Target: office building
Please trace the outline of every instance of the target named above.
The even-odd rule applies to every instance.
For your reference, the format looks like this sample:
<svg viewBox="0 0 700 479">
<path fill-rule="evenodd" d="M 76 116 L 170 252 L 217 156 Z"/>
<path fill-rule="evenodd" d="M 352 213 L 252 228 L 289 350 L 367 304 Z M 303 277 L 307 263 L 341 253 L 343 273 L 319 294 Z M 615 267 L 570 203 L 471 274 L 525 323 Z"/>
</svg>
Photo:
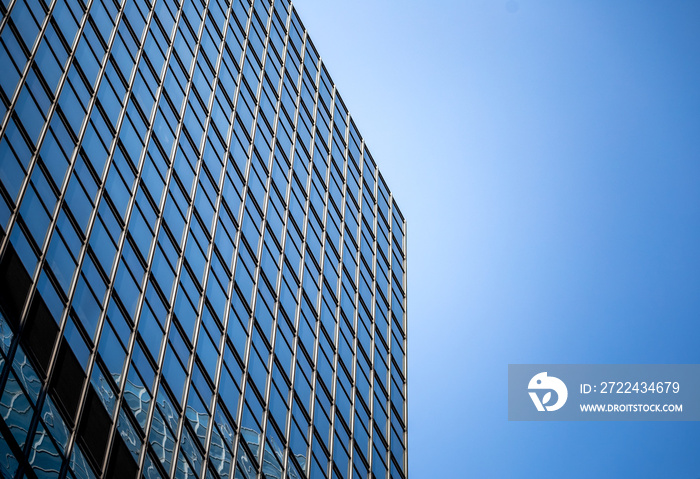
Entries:
<svg viewBox="0 0 700 479">
<path fill-rule="evenodd" d="M 292 5 L 282 0 L 85 0 L 0 0 L 0 476 L 21 478 L 238 478 L 407 477 L 405 221 Z"/>
</svg>

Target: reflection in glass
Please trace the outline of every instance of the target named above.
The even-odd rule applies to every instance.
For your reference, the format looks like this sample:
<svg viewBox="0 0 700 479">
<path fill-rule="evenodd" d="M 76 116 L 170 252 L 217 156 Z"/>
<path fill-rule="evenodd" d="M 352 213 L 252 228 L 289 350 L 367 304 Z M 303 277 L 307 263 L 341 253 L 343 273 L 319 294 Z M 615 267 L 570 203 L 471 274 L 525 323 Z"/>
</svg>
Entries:
<svg viewBox="0 0 700 479">
<path fill-rule="evenodd" d="M 195 435 L 199 437 L 202 444 L 206 443 L 206 436 L 209 420 L 209 414 L 206 412 L 198 412 L 192 404 L 194 403 L 203 409 L 203 407 L 194 393 L 191 393 L 189 403 L 186 409 L 186 415 L 194 431 Z"/>
<path fill-rule="evenodd" d="M 128 404 L 137 420 L 142 428 L 145 429 L 147 419 L 148 411 L 150 405 L 151 397 L 147 389 L 142 384 L 138 376 L 133 369 L 127 378 L 124 393 L 124 399 Z"/>
<path fill-rule="evenodd" d="M 162 479 L 162 477 L 158 471 L 157 467 L 153 463 L 149 455 L 146 455 L 143 468 L 143 476 L 147 479 Z"/>
<path fill-rule="evenodd" d="M 161 388 L 158 394 L 158 397 L 156 402 L 162 413 L 167 421 L 167 423 L 172 429 L 176 429 L 178 425 L 179 418 L 177 414 L 164 389 Z"/>
<path fill-rule="evenodd" d="M 18 463 L 13 454 L 9 446 L 1 434 L 0 437 L 0 475 L 6 475 L 12 478 L 18 466 Z"/>
<path fill-rule="evenodd" d="M 18 346 L 13 363 L 13 369 L 27 392 L 32 401 L 33 405 L 36 402 L 42 383 L 30 364 L 28 359 L 21 347 Z"/>
<path fill-rule="evenodd" d="M 283 449 L 276 438 L 268 436 L 267 441 L 263 455 L 263 460 L 262 469 L 264 474 L 269 478 L 273 478 L 282 479 L 283 467 Z"/>
<path fill-rule="evenodd" d="M 188 479 L 197 477 L 189 463 L 186 458 L 187 454 L 183 449 L 181 449 L 178 458 L 175 479 Z"/>
<path fill-rule="evenodd" d="M 301 479 L 297 472 L 295 467 L 291 455 L 288 458 L 288 465 L 287 469 L 288 471 L 288 475 L 290 479 Z M 306 457 L 302 455 L 293 455 L 296 457 L 297 461 L 302 469 L 305 469 Z"/>
<path fill-rule="evenodd" d="M 69 466 L 72 471 L 77 479 L 95 479 L 95 476 L 87 462 L 78 444 L 74 444 L 74 447 Z"/>
<path fill-rule="evenodd" d="M 254 465 L 251 462 L 245 450 L 241 447 L 239 447 L 238 452 L 238 457 L 237 462 L 238 466 L 236 469 L 236 479 L 242 478 L 249 479 L 253 479 L 256 477 L 256 473 Z"/>
<path fill-rule="evenodd" d="M 175 443 L 173 436 L 166 424 L 159 410 L 156 408 L 153 416 L 149 440 L 157 456 L 167 471 L 169 471 Z"/>
<path fill-rule="evenodd" d="M 69 435 L 69 431 L 63 420 L 57 411 L 50 397 L 47 396 L 45 400 L 42 412 L 41 417 L 50 434 L 56 441 L 61 449 L 61 452 L 65 452 L 65 446 L 68 440 Z"/>
<path fill-rule="evenodd" d="M 34 437 L 34 442 L 32 446 L 32 450 L 29 455 L 28 461 L 39 478 L 54 478 L 58 476 L 62 463 L 62 458 L 54 445 L 51 441 L 46 431 L 40 423 Z"/>
<path fill-rule="evenodd" d="M 112 416 L 116 402 L 116 396 L 107 380 L 102 373 L 101 369 L 96 365 L 92 375 L 92 379 L 91 383 L 93 386 L 110 417 Z"/>
<path fill-rule="evenodd" d="M 125 414 L 124 410 L 120 410 L 117 426 L 119 433 L 127 447 L 136 461 L 138 462 L 142 441 L 138 436 L 131 423 Z"/>
<path fill-rule="evenodd" d="M 5 355 L 7 354 L 13 337 L 13 334 L 9 326 L 6 322 L 2 311 L 0 311 L 0 347 Z"/>
<path fill-rule="evenodd" d="M 190 435 L 187 429 L 183 427 L 180 445 L 181 443 L 180 457 L 178 464 L 178 476 L 185 477 L 186 478 L 192 475 L 197 476 L 189 468 L 191 463 L 191 469 L 198 472 L 201 468 L 203 460 L 201 455 Z M 188 459 L 186 461 L 182 459 Z"/>
<path fill-rule="evenodd" d="M 10 372 L 7 381 L 4 392 L 0 401 L 0 413 L 5 421 L 20 447 L 24 446 L 27 434 L 33 414 L 33 409 L 30 404 L 14 374 Z"/>
<path fill-rule="evenodd" d="M 257 457 L 260 443 L 260 433 L 252 429 L 242 426 L 241 428 L 242 440 L 247 444 L 251 451 L 254 457 Z"/>
<path fill-rule="evenodd" d="M 213 427 L 211 441 L 209 449 L 209 460 L 214 467 L 216 471 L 222 479 L 228 478 L 232 459 L 232 456 L 221 435 L 217 427 Z M 225 424 L 221 426 L 228 428 L 228 425 Z"/>
</svg>

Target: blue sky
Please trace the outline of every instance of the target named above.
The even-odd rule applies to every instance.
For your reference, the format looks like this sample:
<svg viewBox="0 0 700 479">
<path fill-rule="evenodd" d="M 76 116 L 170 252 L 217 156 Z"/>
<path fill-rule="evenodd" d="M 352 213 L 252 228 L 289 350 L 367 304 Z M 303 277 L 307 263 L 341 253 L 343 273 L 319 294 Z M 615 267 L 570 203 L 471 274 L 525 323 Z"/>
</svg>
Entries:
<svg viewBox="0 0 700 479">
<path fill-rule="evenodd" d="M 700 363 L 700 1 L 536 1 L 472 0 L 431 2 L 295 0 L 298 12 L 408 221 L 409 289 L 409 472 L 412 477 L 662 478 L 700 478 L 700 423 L 513 423 L 507 421 L 507 364 L 518 363 Z"/>
</svg>

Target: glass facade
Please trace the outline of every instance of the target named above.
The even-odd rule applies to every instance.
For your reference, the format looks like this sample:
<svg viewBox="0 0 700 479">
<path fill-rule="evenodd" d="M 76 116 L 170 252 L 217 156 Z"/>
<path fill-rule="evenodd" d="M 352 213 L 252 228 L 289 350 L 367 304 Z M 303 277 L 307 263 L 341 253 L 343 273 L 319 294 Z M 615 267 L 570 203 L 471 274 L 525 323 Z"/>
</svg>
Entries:
<svg viewBox="0 0 700 479">
<path fill-rule="evenodd" d="M 286 0 L 23 0 L 0 0 L 0 445 L 0 476 L 11 478 L 238 478 L 407 477 L 406 300 L 405 221 L 293 7 Z"/>
</svg>

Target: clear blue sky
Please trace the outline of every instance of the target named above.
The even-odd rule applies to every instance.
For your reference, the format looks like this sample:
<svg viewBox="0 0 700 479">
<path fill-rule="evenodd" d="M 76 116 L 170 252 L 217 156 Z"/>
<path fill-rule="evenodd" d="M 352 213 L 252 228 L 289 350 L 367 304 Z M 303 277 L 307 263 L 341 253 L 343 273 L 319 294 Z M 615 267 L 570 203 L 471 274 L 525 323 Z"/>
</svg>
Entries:
<svg viewBox="0 0 700 479">
<path fill-rule="evenodd" d="M 605 422 L 591 423 L 516 423 L 507 421 L 507 364 L 518 363 L 700 363 L 700 1 L 521 0 L 365 1 L 296 0 L 294 4 L 408 221 L 409 289 L 409 472 L 413 479 L 438 477 L 519 478 L 700 478 L 700 423 Z"/>
</svg>

